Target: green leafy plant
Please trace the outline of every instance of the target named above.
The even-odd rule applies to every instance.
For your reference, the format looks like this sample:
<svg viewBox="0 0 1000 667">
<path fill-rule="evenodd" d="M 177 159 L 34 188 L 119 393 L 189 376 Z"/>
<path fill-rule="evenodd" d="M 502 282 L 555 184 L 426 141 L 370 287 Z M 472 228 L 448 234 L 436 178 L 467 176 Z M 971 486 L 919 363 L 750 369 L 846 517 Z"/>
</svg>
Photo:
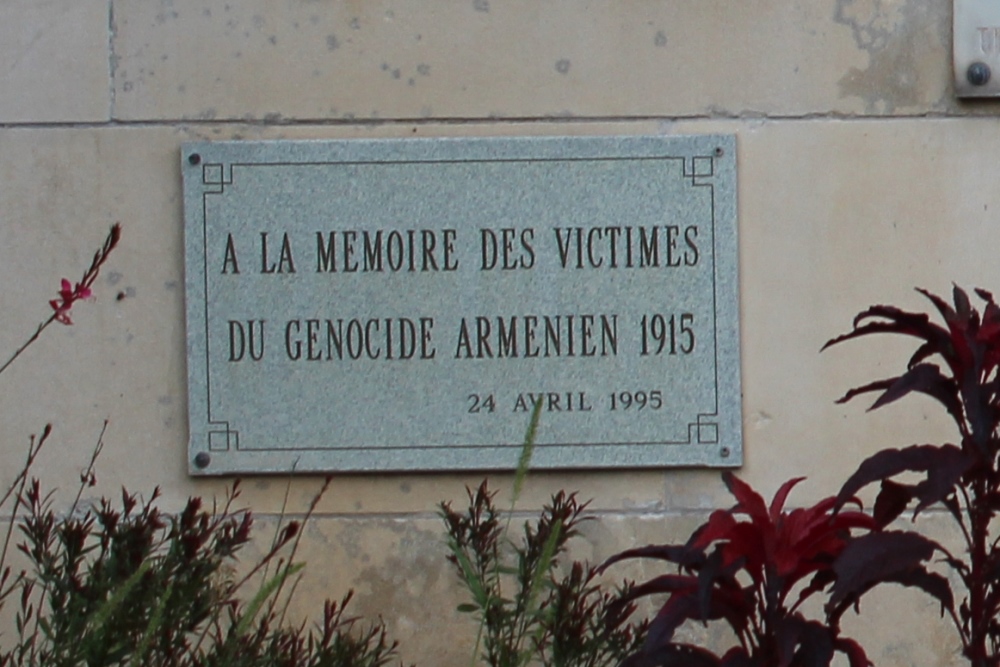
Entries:
<svg viewBox="0 0 1000 667">
<path fill-rule="evenodd" d="M 549 667 L 611 667 L 635 648 L 646 624 L 632 625 L 627 622 L 628 611 L 615 604 L 616 595 L 601 588 L 597 568 L 574 560 L 566 572 L 561 572 L 560 559 L 581 523 L 594 518 L 585 513 L 586 503 L 579 503 L 575 494 L 555 493 L 534 523 L 526 522 L 519 541 L 510 538 L 510 522 L 530 465 L 541 408 L 540 399 L 535 405 L 516 468 L 510 508 L 505 518 L 494 502 L 496 494 L 485 479 L 476 490 L 466 489 L 469 501 L 466 511 L 455 511 L 448 502 L 438 506 L 448 534 L 449 558 L 470 596 L 470 601 L 459 605 L 459 611 L 475 615 L 479 626 L 472 658 L 473 666 L 479 658 L 492 667 L 521 667 L 534 663 Z"/>
<path fill-rule="evenodd" d="M 642 646 L 624 661 L 621 667 L 653 667 L 683 665 L 698 667 L 741 666 L 829 665 L 837 652 L 844 653 L 852 667 L 867 667 L 869 661 L 860 644 L 840 634 L 840 617 L 857 599 L 832 596 L 830 586 L 839 578 L 835 563 L 852 539 L 852 531 L 869 531 L 876 527 L 873 518 L 856 511 L 833 513 L 838 499 L 827 498 L 810 507 L 785 511 L 784 506 L 788 494 L 803 478 L 791 479 L 780 488 L 769 505 L 751 487 L 728 472 L 722 477 L 738 503 L 730 509 L 713 511 L 708 521 L 697 529 L 686 543 L 644 546 L 615 555 L 600 567 L 606 568 L 625 559 L 644 558 L 660 560 L 678 566 L 678 574 L 663 574 L 623 592 L 616 604 L 621 607 L 620 616 L 639 598 L 655 595 L 668 596 L 649 627 Z M 677 628 L 686 622 L 722 621 L 730 626 L 738 642 L 720 656 L 703 647 L 673 640 Z M 803 602 L 816 595 L 830 596 L 822 618 L 809 618 L 800 610 Z"/>
<path fill-rule="evenodd" d="M 326 602 L 322 622 L 313 630 L 281 624 L 289 598 L 281 591 L 304 567 L 293 559 L 301 524 L 289 521 L 278 532 L 269 550 L 245 573 L 238 566 L 238 554 L 251 541 L 252 517 L 248 511 L 233 509 L 240 490 L 236 484 L 221 506 L 205 507 L 200 499 L 192 497 L 179 515 L 166 515 L 157 508 L 158 490 L 146 502 L 124 490 L 117 506 L 105 498 L 93 509 L 61 516 L 53 510 L 52 494 L 43 493 L 36 479 L 27 484 L 19 503 L 24 513 L 19 525 L 24 541 L 18 545 L 31 567 L 15 579 L 10 591 L 19 592 L 15 623 L 18 641 L 0 654 L 2 665 L 267 665 L 379 667 L 393 661 L 397 646 L 387 640 L 385 628 L 379 622 L 363 626 L 343 613 L 351 594 L 338 603 Z"/>
<path fill-rule="evenodd" d="M 535 522 L 525 523 L 519 541 L 509 540 L 503 517 L 494 504 L 495 495 L 485 481 L 475 490 L 468 489 L 469 507 L 463 512 L 457 512 L 447 503 L 441 504 L 441 514 L 449 535 L 450 560 L 470 595 L 470 601 L 459 606 L 460 611 L 475 615 L 480 624 L 482 660 L 492 667 L 519 667 L 533 663 L 557 667 L 594 667 L 615 665 L 634 647 L 641 630 L 630 625 L 614 603 L 615 595 L 601 590 L 596 569 L 576 561 L 561 575 L 559 557 L 565 553 L 568 541 L 577 535 L 580 524 L 590 518 L 574 494 L 556 493 Z"/>
<path fill-rule="evenodd" d="M 882 449 L 865 460 L 840 491 L 840 502 L 872 483 L 880 484 L 873 514 L 880 525 L 887 525 L 912 506 L 914 518 L 928 507 L 943 506 L 964 538 L 965 554 L 953 555 L 932 539 L 907 533 L 872 535 L 851 546 L 850 561 L 855 572 L 866 572 L 867 580 L 904 576 L 936 555 L 964 587 L 964 597 L 956 612 L 948 582 L 944 578 L 924 579 L 923 589 L 939 601 L 954 622 L 966 659 L 977 667 L 1000 664 L 1000 546 L 994 523 L 1000 504 L 1000 309 L 989 292 L 977 289 L 976 294 L 984 302 L 982 314 L 972 306 L 967 293 L 955 285 L 951 304 L 926 290 L 918 289 L 932 304 L 944 322 L 935 324 L 927 313 L 906 311 L 890 305 L 875 305 L 857 315 L 851 331 L 828 342 L 823 349 L 849 340 L 881 333 L 900 334 L 914 338 L 919 342 L 902 373 L 849 390 L 838 402 L 846 402 L 865 394 L 878 394 L 869 410 L 880 409 L 911 393 L 923 394 L 943 406 L 957 428 L 958 442 Z M 853 595 L 869 583 L 850 584 L 846 579 L 841 585 L 841 594 Z"/>
<path fill-rule="evenodd" d="M 56 512 L 55 496 L 30 475 L 42 447 L 52 435 L 51 424 L 30 440 L 24 464 L 0 499 L 0 508 L 12 515 L 0 551 L 0 607 L 13 607 L 13 635 L 0 640 L 0 666 L 99 667 L 107 665 L 184 666 L 381 667 L 395 661 L 397 648 L 381 622 L 366 623 L 344 614 L 351 592 L 338 602 L 326 601 L 321 619 L 314 628 L 285 625 L 284 618 L 303 565 L 294 560 L 303 525 L 298 521 L 283 522 L 266 553 L 253 564 L 240 565 L 238 556 L 251 539 L 253 517 L 249 511 L 235 508 L 240 486 L 235 483 L 220 507 L 192 497 L 178 515 L 167 514 L 158 508 L 158 489 L 146 501 L 123 489 L 119 503 L 104 498 L 92 507 L 81 507 L 83 490 L 96 484 L 95 464 L 103 446 L 106 423 L 70 507 Z M 55 322 L 71 325 L 70 311 L 75 303 L 92 297 L 92 285 L 122 236 L 120 226 L 115 224 L 79 283 L 62 280 L 58 298 L 48 302 L 53 312 L 0 367 L 1 375 Z M 10 553 L 13 540 L 27 567 L 15 571 Z M 307 522 L 329 484 L 328 479 L 305 515 Z"/>
</svg>

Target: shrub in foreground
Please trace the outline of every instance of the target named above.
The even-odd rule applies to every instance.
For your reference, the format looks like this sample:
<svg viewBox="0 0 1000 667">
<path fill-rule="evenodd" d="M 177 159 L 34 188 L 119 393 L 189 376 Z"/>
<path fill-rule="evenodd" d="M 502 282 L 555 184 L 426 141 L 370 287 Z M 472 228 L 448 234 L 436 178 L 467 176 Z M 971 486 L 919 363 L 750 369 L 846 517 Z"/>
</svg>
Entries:
<svg viewBox="0 0 1000 667">
<path fill-rule="evenodd" d="M 240 551 L 251 541 L 252 513 L 234 507 L 240 491 L 235 483 L 220 507 L 192 497 L 179 515 L 166 514 L 157 506 L 158 489 L 146 501 L 123 489 L 119 503 L 105 498 L 89 509 L 79 506 L 84 487 L 95 485 L 94 465 L 103 445 L 103 430 L 75 499 L 67 509 L 56 512 L 53 495 L 31 476 L 31 469 L 53 429 L 48 425 L 39 436 L 31 436 L 25 462 L 0 500 L 0 509 L 12 515 L 0 552 L 0 606 L 13 616 L 13 631 L 0 637 L 0 666 L 97 667 L 108 665 L 183 666 L 381 667 L 395 660 L 396 648 L 380 622 L 366 624 L 344 613 L 352 594 L 337 602 L 327 601 L 316 627 L 285 625 L 285 613 L 303 565 L 294 561 L 301 525 L 293 520 L 279 529 L 265 555 L 254 564 L 239 564 Z M 58 298 L 49 302 L 52 312 L 0 367 L 2 375 L 54 322 L 72 326 L 71 307 L 92 297 L 95 280 L 121 239 L 121 227 L 115 224 L 78 283 L 62 279 Z M 10 550 L 13 540 L 28 566 L 15 571 Z M 327 485 L 323 486 L 306 515 L 307 521 Z"/>
<path fill-rule="evenodd" d="M 957 441 L 949 443 L 913 445 L 899 449 L 888 447 L 867 458 L 845 483 L 839 495 L 840 502 L 872 483 L 880 485 L 873 514 L 880 525 L 887 525 L 912 506 L 914 517 L 931 506 L 943 507 L 955 523 L 964 541 L 964 554 L 952 554 L 934 540 L 908 537 L 908 545 L 894 543 L 891 538 L 863 539 L 852 547 L 851 556 L 860 566 L 880 575 L 904 576 L 921 562 L 937 557 L 940 566 L 948 568 L 965 591 L 956 610 L 948 582 L 941 576 L 920 587 L 936 598 L 952 620 L 968 661 L 976 667 L 1000 664 L 1000 536 L 993 521 L 1000 507 L 1000 309 L 989 291 L 975 290 L 983 305 L 982 314 L 973 307 L 966 292 L 955 285 L 951 304 L 926 290 L 919 290 L 938 312 L 944 324 L 934 323 L 927 313 L 906 311 L 890 305 L 872 306 L 855 317 L 853 330 L 828 342 L 825 347 L 874 334 L 902 334 L 919 342 L 902 373 L 849 390 L 839 401 L 844 403 L 864 394 L 878 394 L 869 410 L 878 409 L 914 392 L 928 396 L 944 408 L 956 427 Z"/>
<path fill-rule="evenodd" d="M 723 478 L 738 502 L 732 508 L 713 512 L 707 522 L 698 528 L 686 543 L 647 546 L 625 551 L 604 562 L 602 569 L 625 559 L 650 558 L 677 565 L 678 574 L 662 574 L 623 593 L 616 604 L 623 607 L 651 594 L 668 596 L 654 618 L 641 648 L 622 663 L 623 667 L 654 667 L 662 665 L 727 666 L 829 665 L 837 652 L 845 654 L 852 667 L 866 667 L 868 659 L 860 644 L 840 634 L 839 620 L 855 599 L 831 596 L 831 586 L 839 576 L 833 564 L 851 541 L 853 531 L 870 531 L 876 527 L 873 518 L 859 511 L 834 513 L 836 498 L 828 498 L 811 507 L 785 511 L 786 496 L 803 478 L 792 479 L 780 488 L 769 505 L 751 487 L 729 472 Z M 676 629 L 686 622 L 721 621 L 730 627 L 738 643 L 719 656 L 706 648 L 673 640 Z M 802 603 L 817 594 L 829 598 L 822 618 L 808 618 L 801 610 Z"/>
<path fill-rule="evenodd" d="M 615 594 L 600 587 L 598 569 L 577 560 L 562 568 L 560 561 L 571 539 L 579 534 L 580 524 L 593 518 L 586 514 L 586 503 L 579 502 L 574 494 L 556 493 L 533 522 L 525 522 L 519 538 L 509 537 L 509 513 L 506 522 L 495 504 L 495 496 L 485 480 L 475 491 L 468 489 L 469 507 L 461 512 L 442 502 L 439 510 L 448 533 L 449 557 L 470 597 L 458 610 L 474 615 L 480 626 L 473 658 L 493 667 L 520 667 L 534 663 L 549 667 L 612 667 L 637 648 L 646 624 L 632 624 L 628 620 L 632 607 L 615 602 Z"/>
</svg>

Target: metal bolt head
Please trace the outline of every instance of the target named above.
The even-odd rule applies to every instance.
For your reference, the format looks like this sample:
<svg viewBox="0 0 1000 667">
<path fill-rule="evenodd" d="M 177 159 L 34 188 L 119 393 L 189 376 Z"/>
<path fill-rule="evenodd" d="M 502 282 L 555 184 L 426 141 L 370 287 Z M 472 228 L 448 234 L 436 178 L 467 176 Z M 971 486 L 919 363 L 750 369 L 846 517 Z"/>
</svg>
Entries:
<svg viewBox="0 0 1000 667">
<path fill-rule="evenodd" d="M 978 86 L 982 86 L 989 82 L 991 75 L 991 69 L 986 63 L 976 61 L 969 66 L 966 73 L 966 78 L 971 85 Z"/>
<path fill-rule="evenodd" d="M 211 460 L 211 456 L 206 452 L 200 452 L 195 456 L 194 461 L 195 465 L 199 468 L 205 469 L 210 464 Z"/>
</svg>

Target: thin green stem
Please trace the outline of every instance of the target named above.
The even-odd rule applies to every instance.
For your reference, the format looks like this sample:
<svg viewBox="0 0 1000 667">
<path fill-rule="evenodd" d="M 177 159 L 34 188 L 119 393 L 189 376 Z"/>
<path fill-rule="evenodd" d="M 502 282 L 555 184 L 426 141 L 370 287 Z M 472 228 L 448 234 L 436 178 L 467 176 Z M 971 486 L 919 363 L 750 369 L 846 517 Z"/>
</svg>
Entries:
<svg viewBox="0 0 1000 667">
<path fill-rule="evenodd" d="M 100 455 L 103 449 L 104 443 L 103 439 L 109 423 L 109 419 L 105 419 L 87 467 L 80 477 L 80 484 L 73 502 L 70 507 L 69 514 L 73 515 L 78 508 L 84 489 L 88 486 L 92 485 L 94 478 L 94 471 L 96 466 L 96 462 Z"/>
<path fill-rule="evenodd" d="M 0 368 L 0 375 L 29 347 L 39 338 L 41 334 L 56 318 L 56 314 L 54 312 L 49 318 L 40 324 L 36 330 L 12 355 Z"/>
</svg>

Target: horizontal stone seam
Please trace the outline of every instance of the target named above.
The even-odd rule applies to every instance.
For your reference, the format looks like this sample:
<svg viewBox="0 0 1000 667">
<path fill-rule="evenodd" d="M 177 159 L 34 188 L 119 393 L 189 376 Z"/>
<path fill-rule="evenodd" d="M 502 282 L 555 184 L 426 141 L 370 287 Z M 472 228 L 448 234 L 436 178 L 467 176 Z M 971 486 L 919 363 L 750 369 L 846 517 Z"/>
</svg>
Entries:
<svg viewBox="0 0 1000 667">
<path fill-rule="evenodd" d="M 440 516 L 435 512 L 420 510 L 411 512 L 402 511 L 394 512 L 314 512 L 309 518 L 328 520 L 404 520 L 408 521 L 439 520 Z M 632 517 L 661 518 L 693 516 L 706 516 L 716 508 L 700 509 L 678 508 L 656 508 L 646 507 L 623 510 L 588 510 L 587 515 L 598 519 L 603 518 Z M 271 520 L 281 519 L 285 521 L 303 521 L 306 517 L 305 512 L 288 512 L 256 510 L 252 507 L 246 507 L 255 518 Z M 529 520 L 537 516 L 541 508 L 536 509 L 518 509 L 512 514 L 511 521 Z M 12 519 L 10 514 L 0 515 L 0 523 L 7 523 Z M 57 521 L 69 517 L 64 513 L 56 513 Z M 73 515 L 78 518 L 83 516 L 84 511 L 78 511 Z M 506 518 L 506 511 L 502 510 L 500 515 Z M 460 508 L 458 504 L 453 504 L 453 508 Z"/>
<path fill-rule="evenodd" d="M 652 508 L 651 507 L 620 510 L 588 510 L 586 515 L 598 519 L 625 519 L 664 520 L 707 517 L 711 512 L 724 507 L 700 508 Z M 314 512 L 309 520 L 344 521 L 364 522 L 373 521 L 441 521 L 438 513 L 423 511 L 412 512 Z M 257 520 L 303 521 L 307 516 L 303 513 L 286 513 L 257 510 L 247 508 Z M 519 522 L 536 518 L 541 508 L 534 510 L 516 510 L 511 518 L 511 529 L 519 528 Z M 921 512 L 920 516 L 925 518 L 951 516 L 947 510 L 932 508 Z M 899 520 L 900 524 L 896 528 L 903 528 L 902 524 L 913 525 L 906 514 Z M 0 515 L 0 524 L 9 523 L 12 517 L 8 514 Z M 57 514 L 57 521 L 66 518 L 66 514 Z M 81 517 L 85 514 L 79 510 L 74 516 Z M 786 508 L 787 512 L 796 508 Z M 500 516 L 507 517 L 504 511 Z"/>
<path fill-rule="evenodd" d="M 925 120 L 981 120 L 994 122 L 997 116 L 984 113 L 951 113 L 930 112 L 922 114 L 900 115 L 872 115 L 825 113 L 794 115 L 705 115 L 673 116 L 606 116 L 472 117 L 351 119 L 301 119 L 273 120 L 236 118 L 226 119 L 167 119 L 88 121 L 24 121 L 0 122 L 0 129 L 94 129 L 144 127 L 168 128 L 214 126 L 231 126 L 264 128 L 311 127 L 362 127 L 411 126 L 426 127 L 448 125 L 460 126 L 479 125 L 574 125 L 657 122 L 664 123 L 706 121 L 783 122 L 836 121 L 841 122 L 883 122 Z"/>
<path fill-rule="evenodd" d="M 621 510 L 588 510 L 586 515 L 599 519 L 616 519 L 620 518 L 656 520 L 661 519 L 676 519 L 706 517 L 712 512 L 723 507 L 701 508 L 654 508 L 647 507 Z M 311 515 L 311 519 L 355 521 L 407 521 L 440 520 L 439 514 L 423 511 L 411 512 L 316 512 Z M 305 514 L 299 513 L 265 512 L 251 509 L 254 516 L 259 519 L 279 519 L 301 521 L 305 519 Z M 539 509 L 516 510 L 511 519 L 512 523 L 538 517 Z M 921 512 L 920 517 L 927 518 L 951 515 L 947 510 L 932 508 Z M 908 516 L 904 514 L 905 524 L 911 524 Z M 790 507 L 785 510 L 790 512 L 796 508 Z M 462 509 L 457 504 L 452 508 Z M 507 517 L 504 511 L 500 516 Z"/>
</svg>

